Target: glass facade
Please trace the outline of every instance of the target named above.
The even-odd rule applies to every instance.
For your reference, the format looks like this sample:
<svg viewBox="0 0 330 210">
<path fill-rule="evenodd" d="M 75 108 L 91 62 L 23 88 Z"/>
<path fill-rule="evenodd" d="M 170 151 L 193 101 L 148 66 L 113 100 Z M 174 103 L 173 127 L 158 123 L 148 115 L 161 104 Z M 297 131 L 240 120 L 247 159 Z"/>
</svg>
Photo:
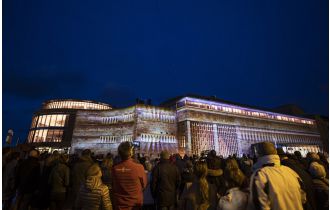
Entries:
<svg viewBox="0 0 330 210">
<path fill-rule="evenodd" d="M 68 115 L 62 114 L 47 114 L 43 115 L 39 115 L 35 116 L 32 120 L 31 128 L 28 137 L 28 141 L 29 143 L 50 142 L 61 142 L 63 139 L 64 128 L 65 128 L 67 123 Z"/>
<path fill-rule="evenodd" d="M 93 102 L 83 101 L 67 100 L 63 100 L 61 101 L 53 101 L 49 102 L 44 105 L 43 109 L 79 109 L 98 110 L 107 110 L 112 109 L 111 106 L 104 104 L 97 103 Z"/>
</svg>

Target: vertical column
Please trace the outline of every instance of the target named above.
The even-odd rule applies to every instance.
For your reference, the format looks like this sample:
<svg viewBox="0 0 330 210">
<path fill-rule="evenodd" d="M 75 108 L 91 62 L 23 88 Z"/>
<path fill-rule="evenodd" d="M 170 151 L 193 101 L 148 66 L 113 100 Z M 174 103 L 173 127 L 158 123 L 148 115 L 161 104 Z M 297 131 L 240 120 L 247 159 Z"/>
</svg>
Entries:
<svg viewBox="0 0 330 210">
<path fill-rule="evenodd" d="M 186 147 L 186 151 L 185 151 L 189 156 L 192 155 L 192 151 L 191 138 L 191 129 L 190 122 L 188 119 L 186 125 L 187 126 L 186 130 L 187 134 L 187 140 Z"/>
<path fill-rule="evenodd" d="M 218 133 L 217 124 L 213 124 L 213 128 L 214 144 L 215 150 L 218 156 L 219 154 L 220 156 L 219 142 Z"/>
<path fill-rule="evenodd" d="M 272 136 L 272 140 L 271 138 L 272 142 L 276 145 L 274 146 L 277 147 L 277 136 L 275 131 L 273 130 L 271 130 Z"/>
<path fill-rule="evenodd" d="M 242 149 L 241 140 L 243 139 L 242 136 L 239 126 L 235 126 L 235 129 L 236 133 L 235 131 L 237 138 L 238 154 L 237 154 L 239 157 L 243 154 Z"/>
</svg>

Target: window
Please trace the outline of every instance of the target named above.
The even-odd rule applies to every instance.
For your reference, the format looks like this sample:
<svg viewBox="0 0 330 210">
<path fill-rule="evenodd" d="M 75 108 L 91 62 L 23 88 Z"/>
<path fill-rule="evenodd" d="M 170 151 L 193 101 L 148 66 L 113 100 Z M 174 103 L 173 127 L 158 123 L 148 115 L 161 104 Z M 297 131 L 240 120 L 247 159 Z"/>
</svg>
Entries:
<svg viewBox="0 0 330 210">
<path fill-rule="evenodd" d="M 35 127 L 39 128 L 44 127 L 53 127 L 55 126 L 59 127 L 63 127 L 65 126 L 65 122 L 67 115 L 61 115 L 63 114 L 58 115 L 54 114 L 55 115 L 43 115 L 39 116 L 39 118 L 37 117 L 34 118 L 31 128 L 35 128 Z M 32 126 L 34 125 L 34 122 L 38 122 L 36 126 Z M 36 119 L 38 118 L 38 120 Z"/>
</svg>

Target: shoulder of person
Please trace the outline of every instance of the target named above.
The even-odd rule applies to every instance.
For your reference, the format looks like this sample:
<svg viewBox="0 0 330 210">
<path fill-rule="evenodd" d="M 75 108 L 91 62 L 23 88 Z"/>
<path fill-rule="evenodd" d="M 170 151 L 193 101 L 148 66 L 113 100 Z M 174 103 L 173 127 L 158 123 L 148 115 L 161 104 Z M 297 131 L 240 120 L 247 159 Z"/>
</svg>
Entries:
<svg viewBox="0 0 330 210">
<path fill-rule="evenodd" d="M 109 190 L 108 186 L 102 183 L 100 186 L 100 189 L 103 191 L 101 192 L 105 192 L 109 191 Z"/>
</svg>

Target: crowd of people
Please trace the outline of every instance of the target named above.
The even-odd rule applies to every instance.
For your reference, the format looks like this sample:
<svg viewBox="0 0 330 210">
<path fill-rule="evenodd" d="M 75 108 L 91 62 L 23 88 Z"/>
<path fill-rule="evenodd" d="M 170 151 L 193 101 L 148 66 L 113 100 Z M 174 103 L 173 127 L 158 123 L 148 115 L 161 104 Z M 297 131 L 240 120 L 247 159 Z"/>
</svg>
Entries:
<svg viewBox="0 0 330 210">
<path fill-rule="evenodd" d="M 131 210 L 249 210 L 257 209 L 288 210 L 322 210 L 329 209 L 329 191 L 328 187 L 329 167 L 328 158 L 322 154 L 309 153 L 303 158 L 298 150 L 293 154 L 285 154 L 281 148 L 276 149 L 272 142 L 263 142 L 256 145 L 256 155 L 252 158 L 247 155 L 240 157 L 234 155 L 224 158 L 213 150 L 204 156 L 181 156 L 177 154 L 171 154 L 167 151 L 162 151 L 157 159 L 146 156 L 139 156 L 134 154 L 134 145 L 129 142 L 124 142 L 119 145 L 117 157 L 110 154 L 95 156 L 90 149 L 86 149 L 79 155 L 73 155 L 61 154 L 55 150 L 52 154 L 45 153 L 39 154 L 39 150 L 33 149 L 25 155 L 12 149 L 4 148 L 2 170 L 3 175 L 2 186 L 2 193 L 3 209 L 7 210 L 48 209 L 52 210 L 65 209 L 77 209 L 96 210 L 100 209 Z"/>
</svg>

